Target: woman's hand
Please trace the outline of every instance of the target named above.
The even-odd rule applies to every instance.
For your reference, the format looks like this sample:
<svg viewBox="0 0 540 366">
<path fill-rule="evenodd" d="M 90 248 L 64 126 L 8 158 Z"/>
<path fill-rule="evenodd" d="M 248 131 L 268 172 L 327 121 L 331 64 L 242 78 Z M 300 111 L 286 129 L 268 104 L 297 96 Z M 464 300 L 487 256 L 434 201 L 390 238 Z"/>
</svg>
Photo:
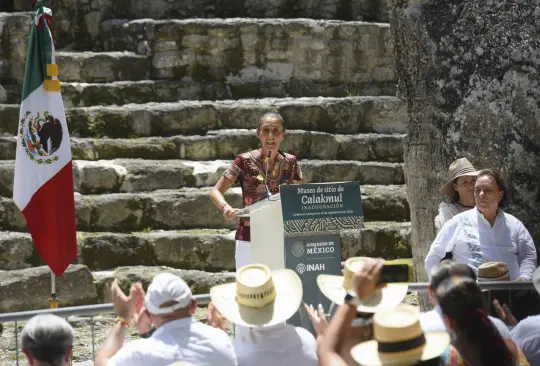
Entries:
<svg viewBox="0 0 540 366">
<path fill-rule="evenodd" d="M 215 328 L 223 330 L 223 331 L 227 332 L 227 329 L 225 325 L 225 319 L 213 304 L 214 303 L 209 303 L 207 311 L 207 324 Z"/>
<path fill-rule="evenodd" d="M 305 309 L 315 329 L 318 336 L 322 336 L 327 328 L 328 327 L 328 323 L 324 309 L 320 303 L 317 310 L 314 309 L 312 305 L 308 306 L 307 304 L 304 304 Z"/>
<path fill-rule="evenodd" d="M 501 305 L 497 299 L 493 300 L 493 302 L 495 309 L 495 310 L 498 316 L 505 324 L 509 326 L 513 326 L 517 325 L 518 321 L 517 320 L 514 316 L 509 308 L 506 304 Z"/>
<path fill-rule="evenodd" d="M 223 208 L 223 216 L 228 220 L 232 220 L 236 217 L 236 213 L 239 209 L 232 208 L 229 204 L 226 204 Z"/>
</svg>

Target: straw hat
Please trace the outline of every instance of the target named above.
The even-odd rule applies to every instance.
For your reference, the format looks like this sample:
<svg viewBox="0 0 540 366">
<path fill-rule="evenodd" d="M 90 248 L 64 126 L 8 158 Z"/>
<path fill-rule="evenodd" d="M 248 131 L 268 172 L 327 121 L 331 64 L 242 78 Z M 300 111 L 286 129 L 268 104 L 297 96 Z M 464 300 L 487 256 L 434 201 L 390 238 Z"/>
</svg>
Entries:
<svg viewBox="0 0 540 366">
<path fill-rule="evenodd" d="M 272 271 L 266 266 L 262 264 L 251 264 L 242 267 L 237 271 L 235 283 L 219 285 L 212 288 L 210 292 L 212 302 L 221 314 L 235 324 L 251 327 L 269 326 L 284 322 L 295 314 L 301 303 L 303 295 L 302 281 L 294 271 L 287 269 Z"/>
<path fill-rule="evenodd" d="M 448 172 L 448 181 L 440 188 L 440 192 L 445 195 L 452 197 L 457 193 L 453 187 L 453 183 L 456 178 L 463 176 L 477 176 L 478 172 L 470 162 L 465 158 L 460 158 L 451 163 Z"/>
<path fill-rule="evenodd" d="M 344 299 L 347 293 L 352 291 L 352 280 L 353 274 L 362 268 L 364 262 L 370 258 L 362 257 L 351 257 L 345 262 L 343 276 L 329 275 L 320 274 L 317 278 L 317 283 L 322 293 L 334 303 L 340 305 L 344 303 Z M 390 284 L 367 299 L 362 300 L 362 305 L 357 306 L 357 311 L 367 313 L 373 313 L 378 311 L 391 309 L 403 301 L 407 293 L 408 284 L 396 283 Z"/>
<path fill-rule="evenodd" d="M 450 335 L 445 332 L 434 332 L 424 333 L 420 325 L 419 318 L 419 308 L 409 305 L 401 304 L 390 310 L 376 313 L 373 318 L 375 340 L 360 343 L 351 349 L 351 354 L 354 360 L 361 365 L 414 365 L 421 361 L 426 361 L 441 356 L 450 343 Z"/>
<path fill-rule="evenodd" d="M 509 268 L 507 264 L 502 262 L 487 262 L 480 265 L 478 269 L 478 273 L 477 278 L 479 282 L 494 281 L 510 281 L 510 277 Z"/>
</svg>

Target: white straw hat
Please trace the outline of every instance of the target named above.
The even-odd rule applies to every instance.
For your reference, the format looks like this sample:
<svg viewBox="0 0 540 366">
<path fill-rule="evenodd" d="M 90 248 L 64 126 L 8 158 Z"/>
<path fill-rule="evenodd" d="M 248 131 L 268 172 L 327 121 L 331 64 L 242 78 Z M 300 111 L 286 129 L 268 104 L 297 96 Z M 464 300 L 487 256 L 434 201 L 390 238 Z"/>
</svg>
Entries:
<svg viewBox="0 0 540 366">
<path fill-rule="evenodd" d="M 168 314 L 189 305 L 193 297 L 191 290 L 187 284 L 179 277 L 170 273 L 159 273 L 153 278 L 152 282 L 149 286 L 145 298 L 145 306 L 149 313 L 156 315 Z M 162 306 L 167 303 L 173 303 L 175 304 L 165 307 Z"/>
<path fill-rule="evenodd" d="M 446 183 L 440 188 L 440 192 L 448 196 L 452 197 L 457 193 L 453 187 L 454 180 L 462 176 L 471 176 L 476 177 L 479 173 L 469 161 L 465 158 L 460 158 L 451 163 L 448 172 L 448 179 Z"/>
<path fill-rule="evenodd" d="M 237 272 L 235 283 L 226 284 L 215 286 L 210 290 L 211 300 L 219 312 L 227 319 L 236 324 L 251 327 L 258 327 L 269 326 L 284 322 L 295 314 L 301 304 L 303 293 L 301 280 L 294 271 L 287 269 L 272 271 L 266 266 L 262 264 L 251 264 L 240 268 Z"/>
<path fill-rule="evenodd" d="M 317 283 L 322 293 L 335 304 L 340 305 L 344 303 L 344 299 L 347 293 L 352 291 L 352 278 L 354 273 L 361 269 L 365 261 L 370 258 L 364 257 L 351 257 L 344 264 L 344 276 L 328 275 L 321 274 L 317 278 Z M 362 300 L 362 305 L 357 306 L 357 311 L 367 313 L 372 313 L 383 310 L 388 310 L 394 307 L 403 301 L 407 293 L 408 285 L 401 283 L 386 284 L 388 285 L 367 299 Z"/>
<path fill-rule="evenodd" d="M 450 335 L 445 332 L 434 332 L 424 333 L 420 325 L 418 308 L 410 305 L 401 304 L 390 310 L 376 313 L 373 318 L 374 336 L 375 340 L 360 343 L 351 349 L 351 354 L 354 360 L 361 365 L 369 366 L 390 365 L 398 365 L 403 366 L 414 365 L 421 361 L 431 360 L 440 356 L 450 344 Z"/>
</svg>

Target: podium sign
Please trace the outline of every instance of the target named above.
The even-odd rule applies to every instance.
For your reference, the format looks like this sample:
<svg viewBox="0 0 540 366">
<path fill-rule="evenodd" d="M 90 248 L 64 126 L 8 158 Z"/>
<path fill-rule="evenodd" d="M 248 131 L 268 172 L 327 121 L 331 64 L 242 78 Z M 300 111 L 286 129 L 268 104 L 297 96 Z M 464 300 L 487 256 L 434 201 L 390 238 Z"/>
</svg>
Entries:
<svg viewBox="0 0 540 366">
<path fill-rule="evenodd" d="M 301 277 L 304 293 L 303 299 L 305 303 L 316 306 L 320 303 L 328 310 L 330 302 L 319 290 L 316 279 L 319 274 L 341 275 L 341 254 L 340 231 L 345 230 L 358 230 L 364 227 L 360 186 L 359 182 L 339 182 L 335 183 L 323 183 L 281 186 L 280 191 L 284 231 L 285 259 L 285 267 L 293 270 Z"/>
<path fill-rule="evenodd" d="M 293 270 L 298 274 L 302 281 L 303 285 L 303 299 L 307 304 L 311 304 L 316 307 L 318 304 L 322 304 L 327 311 L 331 302 L 320 292 L 317 285 L 317 276 L 322 273 L 341 275 L 341 264 L 340 235 L 315 235 L 313 236 L 291 237 L 285 237 L 285 267 Z"/>
</svg>

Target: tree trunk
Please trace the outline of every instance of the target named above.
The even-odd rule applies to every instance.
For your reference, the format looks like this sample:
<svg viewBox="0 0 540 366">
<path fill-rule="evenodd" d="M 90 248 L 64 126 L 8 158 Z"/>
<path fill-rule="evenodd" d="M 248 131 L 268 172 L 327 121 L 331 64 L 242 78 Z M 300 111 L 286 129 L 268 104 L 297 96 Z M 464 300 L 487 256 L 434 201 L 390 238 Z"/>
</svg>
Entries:
<svg viewBox="0 0 540 366">
<path fill-rule="evenodd" d="M 435 236 L 434 220 L 439 202 L 444 198 L 438 191 L 446 178 L 448 166 L 456 158 L 467 157 L 477 169 L 488 168 L 499 170 L 508 181 L 510 205 L 506 210 L 522 221 L 536 240 L 540 240 L 540 191 L 537 186 L 540 179 L 540 129 L 537 122 L 540 117 L 540 77 L 537 69 L 540 64 L 540 9 L 534 0 L 515 1 L 511 0 L 388 0 L 391 30 L 397 74 L 399 78 L 398 96 L 406 102 L 408 110 L 408 134 L 405 151 L 405 171 L 408 199 L 411 211 L 412 247 L 417 281 L 426 281 L 424 259 Z"/>
</svg>

